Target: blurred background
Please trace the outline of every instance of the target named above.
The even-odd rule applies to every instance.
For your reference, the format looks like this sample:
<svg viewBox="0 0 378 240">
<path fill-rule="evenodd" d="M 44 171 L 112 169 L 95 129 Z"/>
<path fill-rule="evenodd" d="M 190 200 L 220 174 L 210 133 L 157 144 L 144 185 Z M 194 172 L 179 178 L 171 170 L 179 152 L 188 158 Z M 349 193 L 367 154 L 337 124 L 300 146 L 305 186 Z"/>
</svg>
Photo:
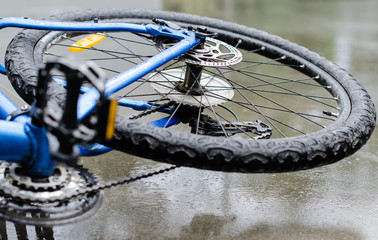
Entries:
<svg viewBox="0 0 378 240">
<path fill-rule="evenodd" d="M 145 180 L 107 190 L 102 208 L 92 217 L 80 223 L 40 230 L 30 226 L 21 226 L 6 222 L 0 222 L 1 239 L 181 239 L 369 239 L 378 239 L 378 135 L 376 131 L 367 145 L 354 155 L 335 164 L 301 172 L 277 174 L 257 174 L 253 175 L 222 173 L 183 168 Z M 378 13 L 378 1 L 374 0 L 213 0 L 193 0 L 189 1 L 171 0 L 143 0 L 133 1 L 121 0 L 101 1 L 97 0 L 87 1 L 14 0 L 3 2 L 0 9 L 0 17 L 22 17 L 41 18 L 61 12 L 92 8 L 139 8 L 177 11 L 223 19 L 263 30 L 275 34 L 304 46 L 324 56 L 345 68 L 360 81 L 378 106 Z M 83 164 L 103 180 L 115 179 L 122 176 L 139 173 L 162 165 L 148 160 L 117 152 L 113 152 L 99 157 L 82 159 Z M 5 29 L 1 31 L 0 54 L 4 55 L 7 44 L 19 30 Z M 0 76 L 1 90 L 5 92 L 11 88 L 5 76 Z M 17 103 L 22 104 L 21 100 L 15 97 Z"/>
</svg>

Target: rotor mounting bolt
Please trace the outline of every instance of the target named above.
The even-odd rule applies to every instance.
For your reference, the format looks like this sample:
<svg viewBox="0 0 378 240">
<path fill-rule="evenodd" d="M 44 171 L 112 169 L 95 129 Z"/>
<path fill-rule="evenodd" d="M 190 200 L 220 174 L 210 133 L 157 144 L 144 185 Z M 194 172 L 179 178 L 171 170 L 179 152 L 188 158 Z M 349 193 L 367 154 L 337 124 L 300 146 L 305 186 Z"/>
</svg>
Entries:
<svg viewBox="0 0 378 240">
<path fill-rule="evenodd" d="M 20 108 L 22 109 L 20 110 L 25 111 L 29 109 L 29 105 L 25 105 Z"/>
</svg>

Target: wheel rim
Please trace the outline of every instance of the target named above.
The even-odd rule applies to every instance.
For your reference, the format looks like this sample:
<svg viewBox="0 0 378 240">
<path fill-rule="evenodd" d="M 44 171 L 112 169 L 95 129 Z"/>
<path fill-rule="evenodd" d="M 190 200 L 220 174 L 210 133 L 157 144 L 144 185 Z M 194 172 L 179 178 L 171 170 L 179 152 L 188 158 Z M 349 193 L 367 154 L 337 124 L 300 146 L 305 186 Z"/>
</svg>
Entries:
<svg viewBox="0 0 378 240">
<path fill-rule="evenodd" d="M 206 93 L 197 98 L 197 113 L 193 114 L 192 119 L 198 119 L 201 114 L 210 116 L 214 120 L 218 122 L 226 138 L 236 134 L 229 134 L 228 129 L 222 126 L 225 122 L 233 123 L 232 132 L 236 129 L 240 130 L 236 136 L 252 139 L 255 135 L 235 125 L 235 114 L 239 122 L 253 122 L 260 120 L 272 128 L 273 132 L 272 138 L 284 138 L 308 134 L 319 131 L 339 120 L 347 117 L 350 111 L 350 102 L 347 93 L 333 78 L 324 71 L 301 57 L 275 46 L 250 38 L 218 30 L 222 39 L 238 48 L 244 58 L 235 65 L 219 67 L 204 67 L 203 73 L 206 78 L 212 77 L 225 86 L 221 94 L 211 91 L 212 96 L 208 97 Z M 142 36 L 127 33 L 124 38 L 118 33 L 113 34 L 107 33 L 108 45 L 104 42 L 80 53 L 78 57 L 97 62 L 105 71 L 109 77 L 138 63 L 159 52 L 155 42 Z M 165 75 L 174 71 L 177 76 L 185 72 L 186 64 L 185 60 L 175 59 L 156 71 L 133 83 L 124 90 L 119 92 L 119 96 L 135 100 L 147 100 L 157 105 L 165 103 L 172 100 L 176 101 L 176 107 L 180 107 L 195 104 L 170 97 L 174 88 L 163 91 L 159 90 L 158 81 L 166 80 L 161 86 L 166 87 L 167 84 L 174 85 Z M 45 62 L 51 57 L 67 54 L 67 49 L 75 42 L 82 37 L 75 34 L 50 33 L 44 37 L 43 44 L 47 42 L 54 42 L 48 48 L 44 47 L 42 51 L 36 51 L 35 55 L 42 55 Z M 138 117 L 139 121 L 151 122 L 168 116 L 157 112 L 146 117 Z M 125 108 L 119 111 L 124 115 L 129 117 L 142 116 L 141 112 Z M 187 126 L 174 126 L 175 130 L 191 131 Z M 179 110 L 169 114 L 169 118 L 180 117 Z"/>
</svg>

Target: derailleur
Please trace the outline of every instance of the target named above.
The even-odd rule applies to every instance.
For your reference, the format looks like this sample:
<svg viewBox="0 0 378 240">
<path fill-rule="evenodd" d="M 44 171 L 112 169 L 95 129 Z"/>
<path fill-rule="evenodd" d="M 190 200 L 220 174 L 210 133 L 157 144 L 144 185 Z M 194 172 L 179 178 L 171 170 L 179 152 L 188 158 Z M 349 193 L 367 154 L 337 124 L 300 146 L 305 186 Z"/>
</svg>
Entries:
<svg viewBox="0 0 378 240">
<path fill-rule="evenodd" d="M 191 121 L 189 125 L 192 127 L 192 133 L 197 132 L 196 133 L 204 135 L 217 136 L 226 136 L 224 135 L 231 136 L 240 133 L 244 133 L 248 135 L 250 133 L 258 135 L 252 138 L 257 139 L 269 139 L 272 133 L 272 128 L 260 120 L 256 120 L 256 122 L 234 122 L 218 121 L 212 118 L 207 115 L 201 115 L 199 122 L 196 120 Z"/>
</svg>

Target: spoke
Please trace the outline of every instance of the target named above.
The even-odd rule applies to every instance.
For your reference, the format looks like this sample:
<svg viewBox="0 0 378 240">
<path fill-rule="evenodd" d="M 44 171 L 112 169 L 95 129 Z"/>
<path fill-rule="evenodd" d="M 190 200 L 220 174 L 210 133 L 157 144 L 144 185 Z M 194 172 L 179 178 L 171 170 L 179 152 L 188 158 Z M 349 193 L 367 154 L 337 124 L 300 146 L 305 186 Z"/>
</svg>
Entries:
<svg viewBox="0 0 378 240">
<path fill-rule="evenodd" d="M 127 56 L 132 56 L 128 58 L 138 58 L 142 57 L 149 58 L 154 56 L 152 55 L 137 55 L 129 53 L 122 52 L 120 51 L 106 50 L 93 47 L 89 48 L 82 47 L 86 50 L 84 51 L 95 51 L 100 52 L 113 56 L 118 59 L 123 59 L 121 58 L 127 59 L 127 57 L 122 57 L 114 55 L 117 54 Z M 70 47 L 71 46 L 67 44 L 57 43 L 56 42 L 55 46 L 68 47 Z M 73 42 L 74 42 L 71 38 L 70 40 Z M 76 47 L 79 48 L 81 47 Z"/>
<path fill-rule="evenodd" d="M 213 92 L 214 91 L 211 91 L 207 93 L 207 95 L 213 97 L 211 98 L 216 98 L 218 99 L 227 101 L 242 106 L 248 105 L 250 103 L 244 102 L 236 101 L 232 99 L 229 99 L 222 96 Z M 306 113 L 300 112 L 296 112 L 296 115 L 302 115 L 321 119 L 334 121 L 334 119 L 327 117 L 317 115 Z M 294 113 L 291 111 L 289 111 L 285 109 L 277 108 L 266 106 L 256 104 L 256 107 L 283 112 L 288 113 Z M 239 89 L 241 89 L 240 87 Z"/>
<path fill-rule="evenodd" d="M 285 123 L 275 118 L 271 117 L 267 115 L 264 116 L 267 118 L 269 118 L 266 120 L 274 126 L 276 126 L 270 122 L 272 121 L 267 120 L 269 119 L 286 127 L 295 131 L 302 134 L 306 134 L 306 133 L 298 129 L 288 125 Z M 255 109 L 250 107 L 251 104 L 242 103 L 235 101 L 232 102 L 243 107 L 251 111 L 260 115 L 261 115 L 260 112 Z M 258 108 L 266 108 L 266 107 L 258 105 L 255 106 Z M 327 120 L 332 120 L 333 122 L 333 119 L 329 119 Z M 278 128 L 277 130 L 279 131 Z M 283 109 L 282 111 L 284 111 Z"/>
<path fill-rule="evenodd" d="M 157 102 L 162 102 L 168 99 L 165 97 L 171 93 L 169 91 L 168 93 L 164 95 L 158 94 L 155 95 L 160 96 L 160 99 L 151 101 L 149 102 L 159 103 Z M 152 105 L 150 106 L 146 109 L 144 110 L 140 113 L 137 115 L 142 115 L 148 111 L 152 109 L 151 108 L 155 105 Z M 168 118 L 170 119 L 166 122 L 166 125 L 170 122 L 172 118 Z M 140 96 L 146 96 L 146 94 L 142 95 Z M 130 119 L 134 117 L 132 116 L 131 116 Z"/>
<path fill-rule="evenodd" d="M 223 78 L 227 80 L 233 87 L 235 85 L 233 84 L 240 85 L 241 88 L 249 91 L 254 93 L 259 96 L 279 106 L 289 112 L 297 115 L 307 120 L 308 121 L 313 123 L 319 126 L 320 127 L 324 128 L 324 126 L 308 118 L 304 115 L 297 112 L 287 107 L 262 95 L 253 90 L 249 89 L 247 89 L 243 86 L 227 78 L 223 75 Z M 259 113 L 260 114 L 270 122 L 265 114 L 264 114 L 258 109 L 256 105 L 251 102 L 239 89 L 236 89 L 243 97 L 246 100 L 256 109 Z M 279 129 L 278 130 L 274 124 L 273 125 L 278 131 L 283 134 Z M 218 72 L 220 72 L 219 68 L 218 70 L 217 68 Z"/>
<path fill-rule="evenodd" d="M 99 67 L 105 71 L 111 72 L 117 74 L 119 74 L 121 72 L 119 71 L 108 68 L 102 67 Z"/>
<path fill-rule="evenodd" d="M 271 59 L 266 60 L 268 61 L 262 62 L 257 62 L 253 64 L 248 65 L 240 67 L 236 69 L 231 68 L 229 71 L 225 71 L 224 73 L 232 72 L 236 70 L 240 70 L 248 68 L 255 67 L 262 65 L 264 65 L 277 62 L 277 61 L 282 59 L 282 57 L 279 58 Z"/>
<path fill-rule="evenodd" d="M 334 122 L 334 119 L 332 118 L 316 115 L 305 113 L 300 113 L 298 112 L 294 113 L 285 109 L 281 109 L 270 107 L 259 105 L 254 105 L 258 108 L 263 108 L 271 110 L 279 111 L 287 113 L 289 113 L 297 115 L 302 115 L 310 117 L 317 118 Z M 249 103 L 237 101 L 230 99 L 223 98 L 223 97 L 219 95 L 215 95 L 217 96 L 221 99 L 228 100 L 228 101 L 252 111 L 253 112 L 261 115 L 259 111 L 256 110 L 249 107 L 251 104 Z M 266 115 L 266 117 L 274 121 L 291 129 L 300 133 L 305 134 L 304 132 L 300 130 L 290 126 L 277 119 L 274 118 Z M 211 96 L 214 97 L 216 96 Z"/>
<path fill-rule="evenodd" d="M 106 35 L 113 39 L 127 42 L 131 43 L 135 43 L 148 46 L 155 46 L 155 44 L 153 44 L 149 39 L 147 42 L 148 36 L 143 35 L 141 34 L 133 33 L 133 35 L 136 35 L 140 37 L 140 39 L 144 39 L 147 41 L 145 42 L 137 41 L 125 38 L 122 38 L 114 36 L 108 34 Z"/>
<path fill-rule="evenodd" d="M 312 81 L 317 78 L 317 76 L 315 77 L 299 79 L 293 80 L 295 79 L 290 79 L 276 76 L 265 74 L 250 71 L 246 71 L 244 70 L 241 72 L 245 73 L 257 75 L 280 80 L 285 80 L 280 82 L 275 82 L 275 84 L 279 84 L 292 83 L 297 83 L 306 85 L 313 86 L 321 88 L 326 88 L 329 86 L 323 86 L 319 84 L 317 84 L 306 82 L 307 81 Z M 247 86 L 248 87 L 254 87 L 252 88 L 264 86 L 271 85 L 270 83 L 265 83 L 263 84 Z"/>
<path fill-rule="evenodd" d="M 172 93 L 171 93 L 174 89 L 175 88 L 171 88 L 170 91 L 163 95 L 159 93 L 149 94 L 145 94 L 145 93 L 138 95 L 130 95 L 130 93 L 139 88 L 139 87 L 147 82 L 150 82 L 149 79 L 146 79 L 141 82 L 136 87 L 131 90 L 126 94 L 122 97 L 134 97 L 138 96 L 142 97 L 149 96 L 158 96 L 162 97 L 158 100 L 153 100 L 153 102 L 158 102 L 166 100 L 168 95 L 172 95 Z M 174 113 L 173 113 L 166 123 L 165 128 L 169 122 L 170 122 L 174 115 Z M 141 114 L 145 113 L 146 112 L 152 108 L 153 106 L 151 105 L 150 107 L 144 110 Z M 168 65 L 168 68 L 177 63 L 173 62 L 172 64 Z M 168 82 L 170 82 L 172 81 L 169 81 L 167 78 Z M 165 76 L 162 77 L 166 78 Z"/>
<path fill-rule="evenodd" d="M 262 116 L 284 137 L 286 137 L 286 135 L 272 122 L 270 120 L 260 109 L 256 107 L 256 105 L 249 100 L 240 90 L 236 89 L 240 95 L 254 107 L 258 113 Z M 229 80 L 228 81 L 232 86 L 234 86 L 234 82 L 226 78 L 218 68 L 217 67 L 217 71 L 222 75 L 225 80 Z"/>
<path fill-rule="evenodd" d="M 238 39 L 237 44 L 233 47 L 237 48 L 242 42 L 242 40 L 240 39 Z"/>
<path fill-rule="evenodd" d="M 223 132 L 225 137 L 228 138 L 228 135 L 226 131 L 220 121 L 217 112 L 215 111 L 205 93 L 203 88 L 199 85 L 202 92 L 200 104 L 199 104 L 201 109 L 202 103 L 202 98 L 203 96 L 206 100 L 217 121 Z M 193 84 L 185 94 L 183 98 L 182 98 L 180 102 L 177 106 L 175 110 L 171 115 L 167 123 L 169 123 L 171 119 L 175 115 L 177 111 L 183 103 L 185 99 L 189 96 L 190 91 L 191 91 L 195 84 Z M 198 133 L 198 125 L 199 121 L 198 120 L 196 132 Z M 199 101 L 195 98 L 192 99 L 194 99 L 198 102 Z M 199 115 L 198 118 L 200 117 Z M 165 125 L 164 127 L 166 127 Z M 199 113 L 200 115 L 200 112 Z"/>
<path fill-rule="evenodd" d="M 245 89 L 271 102 L 272 103 L 276 104 L 276 105 L 281 107 L 309 121 L 323 128 L 324 128 L 324 126 L 302 115 L 300 115 L 295 111 L 287 107 L 282 104 L 278 103 L 278 102 L 273 100 L 269 98 L 264 96 L 265 95 L 260 94 L 253 90 L 249 89 Z M 314 99 L 310 98 L 311 99 L 317 102 L 324 104 L 328 106 L 335 107 L 330 105 Z M 240 86 L 240 87 L 244 87 L 243 86 L 236 82 L 231 80 L 232 79 L 227 79 L 230 83 L 230 81 Z M 291 92 L 293 92 L 292 90 Z M 303 96 L 302 94 L 301 96 Z"/>
<path fill-rule="evenodd" d="M 246 89 L 251 90 L 258 92 L 272 93 L 275 94 L 288 95 L 300 97 L 313 98 L 321 99 L 332 100 L 336 100 L 335 98 L 331 97 L 316 96 L 312 95 L 303 95 L 305 94 L 299 95 L 294 93 L 282 92 L 269 90 L 253 89 L 247 87 L 242 89 Z"/>
<path fill-rule="evenodd" d="M 111 61 L 116 59 L 123 60 L 124 60 L 130 63 L 135 64 L 137 63 L 130 60 L 128 59 L 136 59 L 136 58 L 140 59 L 141 56 L 125 57 L 112 56 L 110 59 L 110 57 L 106 58 L 105 57 L 101 58 L 88 58 L 85 60 L 97 62 L 104 61 Z M 111 72 L 116 73 L 120 73 L 120 71 L 118 71 L 107 68 L 100 66 L 101 69 Z M 61 55 L 58 55 L 46 52 L 45 55 L 47 55 L 55 57 L 61 57 Z M 142 56 L 147 58 L 149 57 L 147 56 Z"/>
<path fill-rule="evenodd" d="M 142 94 L 136 94 L 119 97 L 122 98 L 135 98 L 149 96 L 161 96 L 161 94 L 159 93 L 147 93 L 149 94 L 145 93 L 140 93 Z"/>
<path fill-rule="evenodd" d="M 120 45 L 124 47 L 123 48 L 129 51 L 129 53 L 127 53 L 123 51 L 114 51 L 101 49 L 95 48 L 97 47 L 86 48 L 86 51 L 97 51 L 111 56 L 115 58 L 114 59 L 122 60 L 129 63 L 135 65 L 139 63 L 131 60 L 132 59 L 138 59 L 143 61 L 143 58 L 149 58 L 153 56 L 154 55 L 138 55 L 129 49 L 123 46 L 123 45 L 116 41 L 112 38 L 112 39 Z M 54 45 L 69 47 L 69 45 L 67 44 L 58 43 Z M 73 39 L 69 39 L 69 41 L 74 42 L 75 42 Z M 131 57 L 124 57 L 125 55 L 128 56 L 133 56 Z M 122 55 L 123 56 L 118 56 L 118 55 Z"/>
<path fill-rule="evenodd" d="M 324 102 L 318 100 L 312 97 L 309 97 L 305 95 L 289 89 L 281 86 L 274 83 L 269 82 L 265 80 L 252 75 L 247 74 L 240 70 L 229 67 L 230 69 L 234 69 L 226 72 L 228 72 L 233 71 L 241 73 L 241 74 L 263 82 L 269 85 L 271 85 L 286 91 L 294 94 L 305 98 L 321 104 L 337 110 L 339 110 L 338 108 L 334 106 Z M 249 89 L 246 87 L 242 85 L 238 84 L 242 89 L 251 91 L 252 92 L 256 93 L 253 89 Z M 222 77 L 229 81 L 233 81 L 232 80 L 225 78 L 223 72 L 222 75 L 219 77 Z M 213 73 L 211 74 L 215 74 L 217 73 Z"/>
<path fill-rule="evenodd" d="M 201 86 L 202 85 L 199 85 L 202 92 L 202 95 L 206 97 L 205 98 L 208 104 L 216 119 L 222 130 L 225 135 L 226 138 L 228 138 L 228 135 L 226 131 L 220 121 L 218 115 L 211 104 L 204 90 Z M 194 85 L 195 84 L 191 85 L 194 86 Z"/>
<path fill-rule="evenodd" d="M 249 51 L 245 51 L 241 52 L 243 56 L 247 55 L 248 54 L 253 54 L 264 50 L 266 48 L 262 47 L 261 48 L 250 50 Z M 236 46 L 236 47 L 241 43 L 240 40 L 240 38 Z"/>
<path fill-rule="evenodd" d="M 302 67 L 300 65 L 288 64 L 281 63 L 275 62 L 265 62 L 262 64 L 266 65 L 277 66 L 292 67 L 298 68 Z M 250 63 L 257 64 L 262 63 L 258 61 L 246 60 L 241 61 L 245 63 Z"/>
<path fill-rule="evenodd" d="M 276 130 L 280 132 L 280 134 L 286 137 L 283 133 L 282 134 L 278 128 L 269 120 L 271 120 L 284 126 L 292 130 L 302 134 L 306 134 L 306 133 L 300 130 L 285 123 L 275 118 L 271 117 L 267 115 L 266 114 L 264 118 L 268 120 L 267 121 L 273 125 Z M 259 112 L 255 110 L 248 106 L 242 106 L 253 112 L 259 113 Z M 258 107 L 257 105 L 256 107 Z"/>
<path fill-rule="evenodd" d="M 304 97 L 310 98 L 314 98 L 330 100 L 337 100 L 337 98 L 333 97 L 322 96 L 308 95 L 303 94 L 301 95 L 296 94 L 298 93 L 285 92 L 269 90 L 255 89 L 250 86 L 236 87 L 232 87 L 216 86 L 208 85 L 212 82 L 210 81 L 204 86 L 207 87 L 211 87 L 212 89 L 211 91 L 213 92 L 218 91 L 231 90 L 241 89 L 245 90 L 246 89 L 255 91 L 260 92 L 272 93 L 276 94 L 289 95 L 301 97 L 306 96 Z"/>
<path fill-rule="evenodd" d="M 150 79 L 145 79 L 144 81 L 140 82 L 139 83 L 139 84 L 132 89 L 127 92 L 123 97 L 125 97 L 129 94 L 130 94 L 144 84 L 151 81 L 148 80 Z M 165 77 L 162 73 L 161 76 L 163 76 L 168 82 L 172 82 L 170 81 L 168 81 L 170 80 L 166 78 L 166 75 Z M 176 62 L 172 62 L 174 63 L 171 63 L 168 67 L 176 64 Z M 162 71 L 157 71 L 159 72 L 155 74 L 160 74 L 158 73 Z M 171 84 L 174 86 L 174 83 Z"/>
<path fill-rule="evenodd" d="M 174 111 L 170 116 L 164 127 L 165 128 L 177 112 L 181 105 L 183 105 L 183 103 L 186 98 L 187 97 L 188 97 L 190 92 L 192 89 L 194 85 L 194 83 L 189 89 L 181 100 L 180 103 L 179 103 Z"/>
<path fill-rule="evenodd" d="M 196 130 L 195 134 L 198 135 L 199 126 L 201 114 L 202 108 L 202 104 L 200 104 L 199 110 L 198 112 L 197 121 Z M 200 101 L 201 102 L 202 102 L 202 96 L 201 94 Z"/>
<path fill-rule="evenodd" d="M 120 43 L 119 39 L 114 37 L 114 38 L 111 36 L 107 34 L 106 36 L 108 36 L 110 38 L 120 46 L 124 49 L 128 51 L 130 53 L 137 57 L 142 61 L 143 61 L 143 58 L 139 56 L 136 55 L 135 52 L 131 51 L 130 48 L 129 48 L 124 45 Z"/>
</svg>

